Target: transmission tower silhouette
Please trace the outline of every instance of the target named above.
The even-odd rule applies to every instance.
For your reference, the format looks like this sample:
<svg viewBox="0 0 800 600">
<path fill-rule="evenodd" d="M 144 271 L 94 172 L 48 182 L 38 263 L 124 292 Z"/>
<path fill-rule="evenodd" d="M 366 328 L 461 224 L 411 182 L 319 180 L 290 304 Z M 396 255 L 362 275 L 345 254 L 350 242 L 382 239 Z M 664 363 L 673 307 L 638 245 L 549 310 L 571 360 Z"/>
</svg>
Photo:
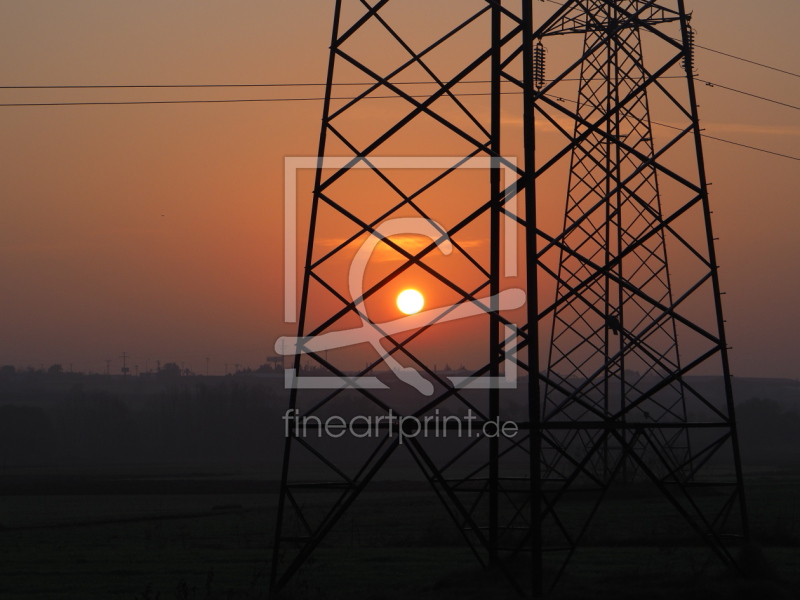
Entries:
<svg viewBox="0 0 800 600">
<path fill-rule="evenodd" d="M 724 565 L 739 568 L 733 551 L 748 535 L 742 476 L 695 84 L 694 35 L 683 0 L 568 0 L 562 4 L 515 0 L 412 4 L 388 0 L 337 0 L 303 274 L 297 337 L 279 340 L 275 351 L 295 356 L 286 378 L 291 387 L 270 589 L 280 591 L 326 537 L 334 535 L 337 524 L 386 465 L 406 449 L 481 565 L 497 570 L 521 594 L 538 597 L 557 584 L 614 492 L 614 499 L 655 498 L 667 512 L 647 512 L 650 533 L 685 530 L 703 540 Z M 390 311 L 397 293 L 410 286 L 424 290 L 434 307 L 404 318 Z M 456 376 L 432 368 L 460 352 L 472 367 Z M 354 81 L 369 81 L 354 98 L 336 85 Z M 422 435 L 418 424 L 430 422 L 436 435 Z"/>
</svg>

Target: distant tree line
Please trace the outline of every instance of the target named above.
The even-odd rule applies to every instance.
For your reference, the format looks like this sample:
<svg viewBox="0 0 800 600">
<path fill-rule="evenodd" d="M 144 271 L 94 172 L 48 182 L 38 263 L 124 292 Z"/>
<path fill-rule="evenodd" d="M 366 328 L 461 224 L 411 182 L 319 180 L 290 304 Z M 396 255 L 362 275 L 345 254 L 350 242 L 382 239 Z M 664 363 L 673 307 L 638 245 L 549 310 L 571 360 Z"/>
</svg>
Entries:
<svg viewBox="0 0 800 600">
<path fill-rule="evenodd" d="M 780 404 L 769 399 L 761 399 L 755 398 L 736 406 L 736 415 L 743 461 L 752 464 L 763 464 L 781 466 L 800 466 L 800 414 L 795 410 L 786 409 Z"/>
<path fill-rule="evenodd" d="M 57 378 L 72 378 L 88 374 L 83 372 L 66 371 L 62 364 L 57 363 L 45 368 L 43 364 L 40 368 L 29 366 L 20 368 L 10 365 L 0 366 L 0 383 L 20 378 L 31 381 L 38 381 Z M 154 376 L 167 379 L 184 376 L 193 376 L 204 375 L 194 371 L 189 367 L 184 367 L 176 362 L 167 362 L 162 365 L 157 366 L 155 370 L 141 371 L 138 376 Z M 272 361 L 253 368 L 236 364 L 227 375 L 273 374 L 284 372 L 282 361 Z M 314 374 L 324 372 L 321 366 L 314 364 L 303 364 L 300 369 L 301 373 Z M 114 372 L 110 375 L 118 378 L 121 374 Z M 103 372 L 92 375 L 104 376 Z"/>
<path fill-rule="evenodd" d="M 241 463 L 279 461 L 283 447 L 284 425 L 282 418 L 287 406 L 281 383 L 255 377 L 199 378 L 182 377 L 177 363 L 167 363 L 162 368 L 162 374 L 149 386 L 142 380 L 125 385 L 105 385 L 110 379 L 103 377 L 69 381 L 66 374 L 51 368 L 46 376 L 60 378 L 61 384 L 10 382 L 21 374 L 5 366 L 0 369 L 0 467 L 144 463 L 176 463 L 207 464 L 231 462 Z M 800 466 L 800 413 L 771 400 L 755 398 L 736 406 L 743 461 L 747 464 Z M 356 414 L 369 414 L 376 409 L 367 399 L 354 394 L 345 406 L 336 408 L 346 418 Z M 335 451 L 356 451 L 337 445 Z"/>
<path fill-rule="evenodd" d="M 285 408 L 269 388 L 261 384 L 223 379 L 221 383 L 212 386 L 201 384 L 171 386 L 125 401 L 117 393 L 76 385 L 58 401 L 48 402 L 46 407 L 21 404 L 0 405 L 0 467 L 12 466 L 149 463 L 188 463 L 261 462 L 272 459 L 282 448 L 283 433 L 280 415 Z"/>
</svg>

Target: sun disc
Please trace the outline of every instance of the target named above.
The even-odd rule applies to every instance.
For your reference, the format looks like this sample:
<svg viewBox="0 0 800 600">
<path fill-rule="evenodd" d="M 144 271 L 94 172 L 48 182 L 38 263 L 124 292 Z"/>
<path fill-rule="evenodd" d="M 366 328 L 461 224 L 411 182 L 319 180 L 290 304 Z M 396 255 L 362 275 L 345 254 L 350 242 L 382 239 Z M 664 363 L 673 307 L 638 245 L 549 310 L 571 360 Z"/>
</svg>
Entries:
<svg viewBox="0 0 800 600">
<path fill-rule="evenodd" d="M 424 305 L 424 297 L 418 290 L 412 289 L 406 289 L 399 294 L 397 298 L 397 306 L 402 313 L 409 315 L 419 313 L 422 309 Z"/>
</svg>

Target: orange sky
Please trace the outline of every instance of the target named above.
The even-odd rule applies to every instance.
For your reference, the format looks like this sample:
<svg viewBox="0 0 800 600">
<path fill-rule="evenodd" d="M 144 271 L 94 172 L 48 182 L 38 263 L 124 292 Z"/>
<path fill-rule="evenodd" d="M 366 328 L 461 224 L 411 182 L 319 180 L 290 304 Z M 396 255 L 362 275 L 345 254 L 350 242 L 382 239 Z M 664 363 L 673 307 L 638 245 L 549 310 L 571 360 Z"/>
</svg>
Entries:
<svg viewBox="0 0 800 600">
<path fill-rule="evenodd" d="M 140 367 L 174 359 L 202 372 L 209 355 L 212 372 L 221 373 L 225 364 L 261 365 L 278 335 L 295 333 L 283 323 L 282 261 L 283 158 L 316 153 L 321 102 L 202 105 L 0 108 L 0 279 L 0 364 L 33 365 L 60 363 L 99 372 L 125 350 Z M 319 82 L 324 78 L 333 1 L 324 0 L 260 1 L 53 1 L 8 0 L 0 5 L 0 71 L 3 85 L 70 85 Z M 734 375 L 799 377 L 796 347 L 800 326 L 796 313 L 800 259 L 796 230 L 800 212 L 798 163 L 708 141 L 706 147 L 718 248 Z M 800 72 L 795 26 L 800 20 L 800 5 L 784 0 L 758 4 L 741 0 L 694 0 L 699 44 Z M 701 85 L 701 116 L 708 134 L 800 156 L 800 120 L 797 111 Z M 291 88 L 283 90 L 37 91 L 1 90 L 2 102 L 317 96 L 320 88 Z M 800 80 L 698 50 L 700 77 L 789 103 L 800 104 Z M 447 1 L 426 3 L 444 11 Z"/>
</svg>

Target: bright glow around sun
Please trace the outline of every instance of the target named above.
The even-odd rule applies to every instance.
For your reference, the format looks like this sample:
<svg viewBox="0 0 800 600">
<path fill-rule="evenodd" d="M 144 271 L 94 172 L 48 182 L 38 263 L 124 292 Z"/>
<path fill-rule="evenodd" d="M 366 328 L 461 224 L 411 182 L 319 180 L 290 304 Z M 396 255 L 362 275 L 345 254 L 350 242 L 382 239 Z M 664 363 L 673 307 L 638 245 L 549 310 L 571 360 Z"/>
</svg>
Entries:
<svg viewBox="0 0 800 600">
<path fill-rule="evenodd" d="M 397 298 L 397 305 L 400 311 L 408 315 L 419 313 L 422 309 L 424 305 L 424 297 L 420 292 L 414 289 L 406 289 L 399 294 Z"/>
</svg>

